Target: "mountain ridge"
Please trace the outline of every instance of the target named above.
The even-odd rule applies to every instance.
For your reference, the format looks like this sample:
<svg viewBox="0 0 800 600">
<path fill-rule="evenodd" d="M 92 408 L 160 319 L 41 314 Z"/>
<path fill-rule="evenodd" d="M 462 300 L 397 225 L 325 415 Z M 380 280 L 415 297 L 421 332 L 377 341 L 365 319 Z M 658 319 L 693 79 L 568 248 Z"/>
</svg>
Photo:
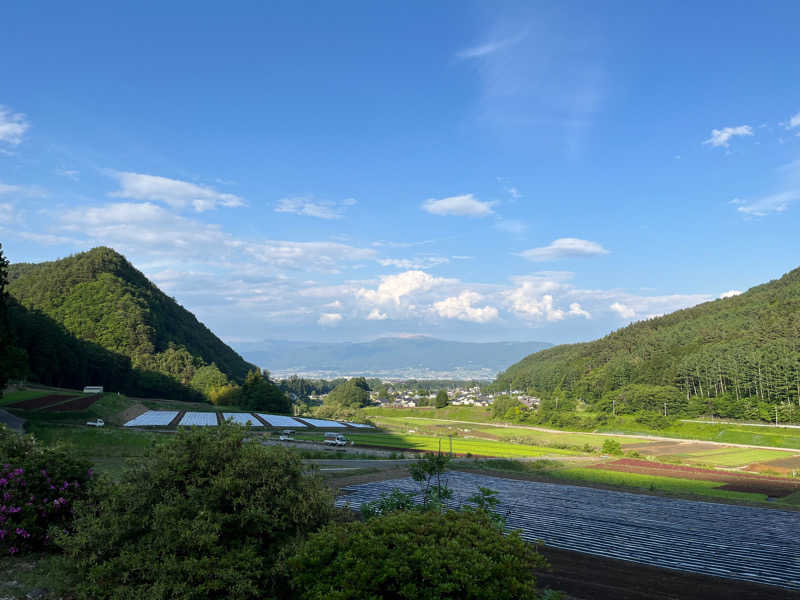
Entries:
<svg viewBox="0 0 800 600">
<path fill-rule="evenodd" d="M 402 337 L 386 336 L 363 342 L 316 342 L 277 340 L 233 344 L 250 361 L 269 368 L 272 372 L 281 374 L 326 373 L 330 376 L 350 374 L 358 374 L 391 377 L 410 377 L 413 371 L 433 373 L 446 378 L 446 373 L 460 373 L 470 379 L 469 372 L 490 378 L 509 361 L 530 352 L 551 345 L 546 342 L 466 342 L 445 340 L 423 335 Z"/>
<path fill-rule="evenodd" d="M 606 393 L 633 384 L 665 385 L 679 389 L 688 398 L 731 397 L 738 401 L 755 397 L 767 403 L 800 402 L 800 267 L 774 280 L 753 287 L 739 295 L 714 300 L 658 317 L 633 323 L 591 342 L 555 346 L 527 356 L 498 375 L 495 384 L 499 389 L 510 385 L 532 389 L 543 394 L 563 392 L 589 400 L 596 400 Z"/>
</svg>

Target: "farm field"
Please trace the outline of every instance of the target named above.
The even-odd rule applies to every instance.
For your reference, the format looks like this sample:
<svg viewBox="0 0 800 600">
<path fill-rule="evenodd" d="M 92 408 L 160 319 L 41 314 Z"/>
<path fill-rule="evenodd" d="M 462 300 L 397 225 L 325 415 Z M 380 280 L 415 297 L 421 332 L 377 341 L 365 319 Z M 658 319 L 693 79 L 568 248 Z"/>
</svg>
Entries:
<svg viewBox="0 0 800 600">
<path fill-rule="evenodd" d="M 794 533 L 800 525 L 800 514 L 794 512 L 647 496 L 607 490 L 501 478 L 471 473 L 450 473 L 447 477 L 448 487 L 453 491 L 453 503 L 462 503 L 481 486 L 498 491 L 498 511 L 507 517 L 507 527 L 521 531 L 524 540 L 542 540 L 548 546 L 657 566 L 800 590 L 800 579 L 794 554 L 796 544 Z M 337 503 L 355 508 L 395 489 L 418 494 L 418 484 L 409 478 L 347 486 Z"/>
<path fill-rule="evenodd" d="M 452 442 L 452 453 L 462 455 L 492 456 L 505 457 L 533 457 L 549 455 L 576 456 L 581 453 L 570 450 L 513 444 L 507 442 L 453 437 Z M 351 440 L 357 445 L 374 446 L 401 449 L 450 452 L 450 439 L 446 437 L 438 437 L 425 435 L 375 432 L 376 433 L 348 433 L 347 438 Z M 321 441 L 324 436 L 320 433 L 304 433 L 296 433 L 296 438 Z"/>
<path fill-rule="evenodd" d="M 424 434 L 443 437 L 454 435 L 459 439 L 485 438 L 514 445 L 530 445 L 536 447 L 567 448 L 579 451 L 590 449 L 599 450 L 605 441 L 616 438 L 624 451 L 635 451 L 639 454 L 671 462 L 684 462 L 688 464 L 727 468 L 747 468 L 756 471 L 770 471 L 769 462 L 799 460 L 796 469 L 800 469 L 800 452 L 728 446 L 698 442 L 652 440 L 645 437 L 618 437 L 578 432 L 555 432 L 503 425 L 490 425 L 449 422 L 428 417 L 417 418 L 415 411 L 407 417 L 389 416 L 372 417 L 375 423 L 399 435 L 412 431 L 416 434 Z M 791 467 L 775 466 L 775 474 L 791 474 Z"/>
</svg>

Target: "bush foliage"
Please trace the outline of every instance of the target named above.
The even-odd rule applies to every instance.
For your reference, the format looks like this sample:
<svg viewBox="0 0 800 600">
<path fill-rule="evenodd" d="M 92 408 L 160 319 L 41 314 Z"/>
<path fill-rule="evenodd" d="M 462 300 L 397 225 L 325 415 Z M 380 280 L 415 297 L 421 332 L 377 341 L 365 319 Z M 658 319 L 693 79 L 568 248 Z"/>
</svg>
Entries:
<svg viewBox="0 0 800 600">
<path fill-rule="evenodd" d="M 126 599 L 186 598 L 262 598 L 269 595 L 273 567 L 282 548 L 296 539 L 326 523 L 334 512 L 331 496 L 318 478 L 305 475 L 300 461 L 286 449 L 245 442 L 246 430 L 231 424 L 210 430 L 181 430 L 172 442 L 153 448 L 141 463 L 129 469 L 118 483 L 104 485 L 94 501 L 79 505 L 74 531 L 56 539 L 70 560 L 71 575 L 79 582 L 76 592 L 82 597 Z"/>
<path fill-rule="evenodd" d="M 75 503 L 85 498 L 90 488 L 92 473 L 89 461 L 78 458 L 64 447 L 46 447 L 31 436 L 22 436 L 0 424 L 0 551 L 5 554 L 15 554 L 50 547 L 49 529 L 54 527 L 59 529 L 70 528 L 73 519 L 72 510 Z"/>
<path fill-rule="evenodd" d="M 544 567 L 544 560 L 515 533 L 505 536 L 484 511 L 450 511 L 446 512 L 401 510 L 363 523 L 333 524 L 312 535 L 288 561 L 291 595 L 286 597 L 314 600 L 350 600 L 370 598 L 389 598 L 415 600 L 448 598 L 473 599 L 520 600 L 538 598 L 533 569 Z"/>
</svg>

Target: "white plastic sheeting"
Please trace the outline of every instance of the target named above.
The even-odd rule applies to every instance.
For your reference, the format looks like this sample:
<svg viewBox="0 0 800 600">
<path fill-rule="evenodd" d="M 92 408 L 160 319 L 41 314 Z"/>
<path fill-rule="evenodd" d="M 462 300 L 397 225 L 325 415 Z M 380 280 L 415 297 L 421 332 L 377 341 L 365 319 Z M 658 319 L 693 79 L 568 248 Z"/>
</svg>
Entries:
<svg viewBox="0 0 800 600">
<path fill-rule="evenodd" d="M 156 411 L 150 410 L 124 424 L 125 428 L 126 427 L 166 426 L 179 414 L 178 411 Z"/>
<path fill-rule="evenodd" d="M 304 421 L 305 421 L 315 427 L 322 428 L 328 428 L 347 427 L 344 424 L 334 421 L 302 417 Z"/>
<path fill-rule="evenodd" d="M 223 413 L 223 419 L 227 421 L 227 420 L 232 419 L 234 423 L 242 425 L 250 424 L 251 426 L 258 427 L 263 427 L 262 423 L 250 413 L 229 413 L 225 412 L 227 413 Z"/>
<path fill-rule="evenodd" d="M 187 412 L 180 421 L 179 426 L 216 426 L 218 425 L 216 413 L 212 412 Z"/>
<path fill-rule="evenodd" d="M 272 427 L 292 427 L 297 428 L 302 427 L 306 427 L 306 424 L 299 421 L 291 417 L 279 415 L 275 415 L 258 413 L 258 415 Z"/>
</svg>

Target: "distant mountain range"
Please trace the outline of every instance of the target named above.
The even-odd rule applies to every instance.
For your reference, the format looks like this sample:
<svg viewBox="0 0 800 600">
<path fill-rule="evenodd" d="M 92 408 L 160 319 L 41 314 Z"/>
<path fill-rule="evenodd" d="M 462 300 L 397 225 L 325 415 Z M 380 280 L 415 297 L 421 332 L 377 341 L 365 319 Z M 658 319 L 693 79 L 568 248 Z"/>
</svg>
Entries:
<svg viewBox="0 0 800 600">
<path fill-rule="evenodd" d="M 531 353 L 550 347 L 549 343 L 539 341 L 475 343 L 442 340 L 424 336 L 396 338 L 388 337 L 368 342 L 347 342 L 325 343 L 267 340 L 261 342 L 233 344 L 246 360 L 267 369 L 277 378 L 295 374 L 308 377 L 331 378 L 350 375 L 360 375 L 393 379 L 493 379 L 497 372 Z"/>
</svg>

